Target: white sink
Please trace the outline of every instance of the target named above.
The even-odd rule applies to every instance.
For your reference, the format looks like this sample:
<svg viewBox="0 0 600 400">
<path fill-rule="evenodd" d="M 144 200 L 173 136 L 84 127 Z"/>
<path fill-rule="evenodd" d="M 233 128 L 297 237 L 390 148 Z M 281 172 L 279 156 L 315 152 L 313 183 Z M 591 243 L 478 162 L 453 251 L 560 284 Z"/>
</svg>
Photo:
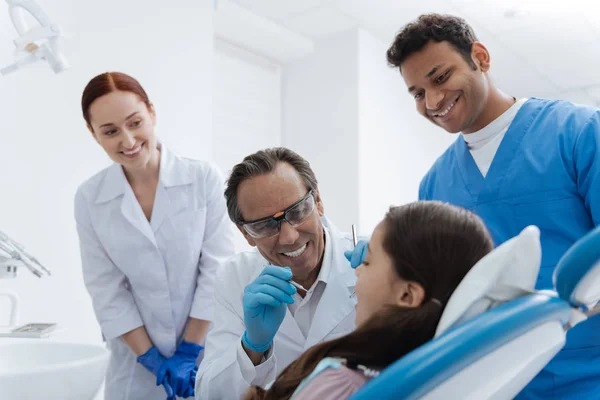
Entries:
<svg viewBox="0 0 600 400">
<path fill-rule="evenodd" d="M 109 352 L 104 346 L 71 343 L 51 342 L 40 342 L 35 339 L 29 339 L 15 343 L 3 344 L 0 340 L 0 398 L 5 399 L 32 400 L 92 400 L 102 385 L 109 359 Z"/>
</svg>

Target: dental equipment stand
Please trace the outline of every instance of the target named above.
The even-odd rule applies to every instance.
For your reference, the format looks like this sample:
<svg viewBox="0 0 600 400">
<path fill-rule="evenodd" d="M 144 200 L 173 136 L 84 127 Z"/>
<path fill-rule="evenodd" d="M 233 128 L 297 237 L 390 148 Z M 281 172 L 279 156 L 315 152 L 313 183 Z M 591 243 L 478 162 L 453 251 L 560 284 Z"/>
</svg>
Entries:
<svg viewBox="0 0 600 400">
<path fill-rule="evenodd" d="M 34 257 L 27 252 L 22 245 L 12 239 L 0 230 L 0 279 L 12 279 L 16 278 L 18 269 L 23 267 L 27 269 L 36 276 L 40 278 L 45 275 L 51 275 L 50 270 L 44 266 Z M 19 296 L 13 291 L 4 289 L 0 291 L 0 297 L 7 297 L 11 304 L 9 320 L 8 325 L 0 325 L 3 330 L 0 330 L 0 337 L 46 337 L 56 326 L 56 324 L 41 324 L 39 323 L 29 324 L 15 328 L 18 322 L 19 306 Z"/>
</svg>

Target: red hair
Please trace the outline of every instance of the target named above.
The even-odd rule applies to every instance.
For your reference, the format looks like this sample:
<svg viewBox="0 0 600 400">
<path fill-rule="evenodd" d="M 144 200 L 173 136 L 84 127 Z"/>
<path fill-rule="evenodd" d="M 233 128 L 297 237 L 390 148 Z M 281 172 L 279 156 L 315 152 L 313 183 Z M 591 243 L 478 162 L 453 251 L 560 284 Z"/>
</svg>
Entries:
<svg viewBox="0 0 600 400">
<path fill-rule="evenodd" d="M 126 74 L 118 72 L 106 72 L 95 77 L 88 83 L 83 92 L 81 103 L 83 116 L 88 126 L 91 126 L 90 117 L 90 106 L 96 99 L 100 97 L 115 91 L 124 91 L 134 93 L 145 103 L 149 110 L 153 107 L 145 90 L 136 79 Z"/>
</svg>

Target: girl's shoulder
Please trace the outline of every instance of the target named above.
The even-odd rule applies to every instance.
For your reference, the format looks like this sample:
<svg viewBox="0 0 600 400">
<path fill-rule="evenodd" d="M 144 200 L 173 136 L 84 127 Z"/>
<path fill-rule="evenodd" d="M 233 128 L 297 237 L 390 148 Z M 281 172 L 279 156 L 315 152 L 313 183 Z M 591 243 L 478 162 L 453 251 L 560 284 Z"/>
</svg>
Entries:
<svg viewBox="0 0 600 400">
<path fill-rule="evenodd" d="M 361 388 L 375 374 L 365 368 L 354 369 L 347 367 L 344 359 L 336 358 L 325 358 L 320 362 L 312 373 L 306 378 L 300 384 L 292 397 L 293 400 L 325 400 L 346 399 Z"/>
</svg>

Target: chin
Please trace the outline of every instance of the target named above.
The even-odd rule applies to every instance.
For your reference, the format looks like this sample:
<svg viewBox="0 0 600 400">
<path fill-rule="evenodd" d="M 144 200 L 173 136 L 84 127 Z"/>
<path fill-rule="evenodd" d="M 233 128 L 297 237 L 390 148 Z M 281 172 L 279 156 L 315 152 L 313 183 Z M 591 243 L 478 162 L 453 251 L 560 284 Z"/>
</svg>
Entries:
<svg viewBox="0 0 600 400">
<path fill-rule="evenodd" d="M 315 269 L 316 267 L 314 263 L 306 263 L 308 264 L 298 265 L 290 265 L 290 267 L 295 276 L 302 279 L 307 279 L 310 275 Z"/>
<path fill-rule="evenodd" d="M 355 325 L 357 328 L 361 326 L 363 324 L 364 320 L 361 315 L 357 312 L 355 318 Z"/>
<path fill-rule="evenodd" d="M 448 133 L 453 134 L 458 134 L 463 130 L 456 128 L 452 129 L 448 129 L 444 128 Z"/>
<path fill-rule="evenodd" d="M 146 166 L 149 163 L 150 159 L 149 155 L 145 154 L 141 154 L 138 158 L 132 160 L 128 160 L 130 165 L 135 168 L 142 168 Z"/>
<path fill-rule="evenodd" d="M 440 124 L 433 120 L 432 121 L 433 123 L 447 132 L 451 134 L 456 134 L 461 132 L 462 131 L 461 127 L 456 124 Z"/>
</svg>

